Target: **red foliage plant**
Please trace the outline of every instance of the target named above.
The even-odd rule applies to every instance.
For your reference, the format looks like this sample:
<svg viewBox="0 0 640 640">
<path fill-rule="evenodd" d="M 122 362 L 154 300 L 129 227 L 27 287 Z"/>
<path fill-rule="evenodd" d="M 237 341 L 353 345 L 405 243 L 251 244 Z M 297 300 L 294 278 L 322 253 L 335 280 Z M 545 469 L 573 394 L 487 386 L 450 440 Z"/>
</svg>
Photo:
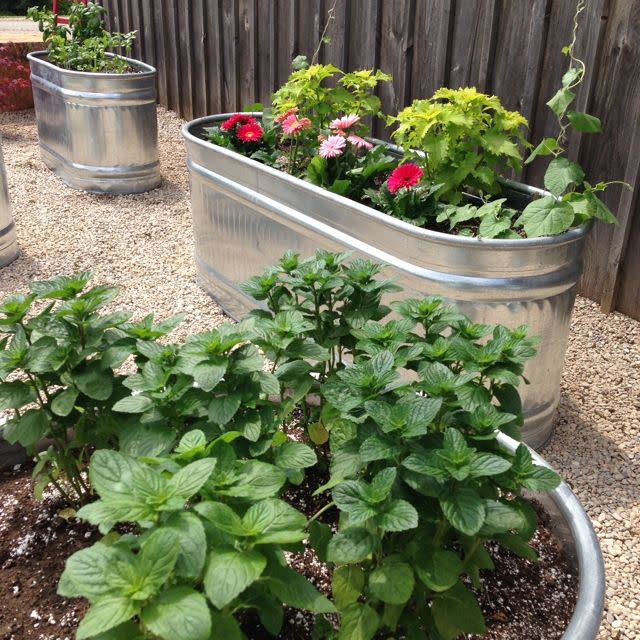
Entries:
<svg viewBox="0 0 640 640">
<path fill-rule="evenodd" d="M 0 112 L 33 108 L 33 98 L 30 77 L 30 67 L 25 55 L 33 49 L 33 44 L 27 43 L 8 43 L 0 45 Z"/>
</svg>

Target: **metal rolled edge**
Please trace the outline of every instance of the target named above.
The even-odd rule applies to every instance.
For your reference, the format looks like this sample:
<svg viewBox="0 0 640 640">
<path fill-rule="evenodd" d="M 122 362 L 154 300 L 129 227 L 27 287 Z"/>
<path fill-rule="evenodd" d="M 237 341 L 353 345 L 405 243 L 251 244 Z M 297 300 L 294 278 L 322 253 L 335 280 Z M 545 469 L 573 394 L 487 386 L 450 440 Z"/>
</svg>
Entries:
<svg viewBox="0 0 640 640">
<path fill-rule="evenodd" d="M 415 226 L 362 204 L 326 190 L 310 183 L 303 183 L 310 191 L 320 194 L 342 206 L 347 202 L 355 209 L 367 215 L 378 219 L 389 227 L 397 229 L 409 235 L 419 238 L 427 238 L 432 242 L 448 246 L 458 246 L 462 248 L 484 245 L 492 250 L 507 251 L 515 249 L 534 249 L 579 241 L 590 231 L 592 224 L 588 222 L 578 227 L 570 229 L 560 235 L 537 238 L 524 238 L 511 240 L 482 238 L 454 235 Z M 197 136 L 192 132 L 230 117 L 234 113 L 224 113 L 198 118 L 184 124 L 181 133 L 187 144 L 191 143 L 203 149 L 214 147 L 215 151 L 253 168 L 257 162 L 238 153 L 212 143 Z M 268 166 L 260 164 L 260 166 L 267 174 L 294 185 L 299 185 L 300 179 Z M 505 179 L 503 183 L 510 188 L 534 195 L 543 195 L 544 191 L 525 184 Z M 262 112 L 247 112 L 247 116 L 262 117 Z"/>
<path fill-rule="evenodd" d="M 562 636 L 562 640 L 596 640 L 603 613 L 606 587 L 604 561 L 595 531 L 587 514 L 578 499 L 564 481 L 559 486 L 548 494 L 569 529 L 573 544 L 577 563 L 579 583 L 576 606 L 568 626 Z M 520 443 L 501 432 L 498 436 L 498 442 L 513 454 Z M 535 463 L 551 468 L 548 462 L 529 447 Z"/>
<path fill-rule="evenodd" d="M 127 61 L 131 67 L 141 69 L 141 71 L 127 74 L 111 73 L 99 73 L 66 69 L 50 62 L 46 59 L 47 51 L 42 51 L 29 52 L 26 57 L 31 61 L 35 61 L 48 67 L 64 76 L 75 77 L 83 77 L 118 78 L 133 76 L 140 78 L 156 74 L 156 68 L 144 62 L 123 56 L 118 56 Z M 112 57 L 115 55 L 107 52 L 107 56 Z"/>
<path fill-rule="evenodd" d="M 521 277 L 517 282 L 512 278 L 491 278 L 452 274 L 445 274 L 412 264 L 404 260 L 325 223 L 311 218 L 303 212 L 280 203 L 253 190 L 233 180 L 215 173 L 188 157 L 187 164 L 192 176 L 206 180 L 209 188 L 216 190 L 237 201 L 244 203 L 267 217 L 292 228 L 303 228 L 307 234 L 312 233 L 325 237 L 330 241 L 360 252 L 378 261 L 391 266 L 404 273 L 457 290 L 471 291 L 490 286 L 501 294 L 495 297 L 496 301 L 512 299 L 514 289 L 517 285 L 520 290 L 526 289 L 530 298 L 534 299 L 540 297 L 543 290 L 545 296 L 560 293 L 573 285 L 574 277 L 567 277 L 567 273 L 572 274 L 573 269 L 557 270 L 551 280 L 548 275 Z"/>
</svg>

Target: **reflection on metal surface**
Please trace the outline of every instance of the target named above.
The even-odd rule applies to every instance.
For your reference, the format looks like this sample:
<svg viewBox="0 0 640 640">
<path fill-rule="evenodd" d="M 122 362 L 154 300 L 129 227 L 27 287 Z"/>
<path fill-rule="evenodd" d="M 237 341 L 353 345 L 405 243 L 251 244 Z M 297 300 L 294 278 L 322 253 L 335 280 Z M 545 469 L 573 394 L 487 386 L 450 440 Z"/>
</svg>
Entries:
<svg viewBox="0 0 640 640">
<path fill-rule="evenodd" d="M 46 59 L 46 52 L 28 53 L 41 152 L 44 163 L 70 187 L 100 193 L 121 194 L 145 192 L 161 184 L 157 140 L 156 91 L 155 86 L 156 70 L 152 67 L 132 59 L 129 63 L 140 72 L 123 74 L 107 74 L 70 71 L 51 64 Z"/>
<path fill-rule="evenodd" d="M 579 584 L 576 607 L 567 628 L 562 636 L 562 640 L 596 640 L 603 613 L 606 583 L 603 558 L 596 534 L 589 518 L 579 501 L 563 481 L 560 486 L 548 494 L 531 494 L 535 499 L 541 502 L 551 517 L 550 526 L 562 544 L 562 549 L 578 575 Z M 498 438 L 501 444 L 513 454 L 519 443 L 501 433 Z M 534 462 L 550 467 L 544 459 L 532 451 Z"/>
<path fill-rule="evenodd" d="M 346 250 L 388 264 L 387 275 L 395 277 L 407 297 L 439 294 L 478 323 L 502 323 L 512 328 L 527 323 L 531 335 L 541 336 L 537 357 L 526 366 L 525 374 L 531 384 L 521 387 L 525 415 L 524 440 L 538 449 L 551 437 L 555 410 L 559 400 L 561 374 L 587 228 L 574 229 L 558 237 L 514 240 L 485 240 L 444 234 L 418 228 L 199 139 L 201 129 L 227 117 L 227 115 L 198 119 L 184 126 L 190 174 L 196 261 L 202 286 L 236 319 L 258 304 L 240 292 L 236 285 L 277 261 L 288 248 L 307 256 L 319 248 L 340 251 Z M 521 184 L 519 190 L 530 196 L 536 191 Z"/>
<path fill-rule="evenodd" d="M 9 197 L 6 175 L 0 139 L 0 267 L 5 266 L 15 260 L 19 253 L 14 224 Z"/>
</svg>

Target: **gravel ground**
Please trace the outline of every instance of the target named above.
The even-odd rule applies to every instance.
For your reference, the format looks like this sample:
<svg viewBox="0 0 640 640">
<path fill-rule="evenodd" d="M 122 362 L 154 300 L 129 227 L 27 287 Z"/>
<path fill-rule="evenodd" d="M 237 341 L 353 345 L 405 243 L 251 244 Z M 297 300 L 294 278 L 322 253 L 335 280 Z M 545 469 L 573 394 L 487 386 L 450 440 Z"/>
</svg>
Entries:
<svg viewBox="0 0 640 640">
<path fill-rule="evenodd" d="M 9 42 L 25 42 L 42 41 L 42 36 L 38 29 L 38 25 L 30 19 L 20 17 L 2 16 L 0 19 L 0 43 Z"/>
<path fill-rule="evenodd" d="M 39 156 L 33 111 L 0 114 L 0 128 L 13 208 L 22 255 L 16 262 L 0 271 L 0 297 L 26 286 L 30 280 L 91 269 L 99 282 L 116 282 L 121 288 L 120 306 L 134 310 L 139 318 L 152 309 L 160 319 L 181 311 L 187 314 L 186 322 L 173 334 L 177 338 L 221 324 L 224 315 L 196 285 L 187 172 L 180 133 L 181 119 L 159 107 L 160 156 L 163 174 L 163 186 L 147 194 L 115 197 L 93 195 L 68 189 L 44 167 Z M 640 323 L 620 314 L 602 315 L 595 303 L 578 298 L 565 368 L 556 436 L 544 453 L 577 494 L 594 522 L 605 557 L 607 576 L 607 604 L 599 640 L 640 640 L 640 403 Z"/>
</svg>

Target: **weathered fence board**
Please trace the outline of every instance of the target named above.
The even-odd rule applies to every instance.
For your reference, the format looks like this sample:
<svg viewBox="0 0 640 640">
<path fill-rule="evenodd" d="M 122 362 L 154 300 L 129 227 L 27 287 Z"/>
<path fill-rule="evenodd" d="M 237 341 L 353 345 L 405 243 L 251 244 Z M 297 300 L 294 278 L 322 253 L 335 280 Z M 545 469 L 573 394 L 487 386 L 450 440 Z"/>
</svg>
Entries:
<svg viewBox="0 0 640 640">
<path fill-rule="evenodd" d="M 267 102 L 270 95 L 289 76 L 291 59 L 299 53 L 312 57 L 324 32 L 328 41 L 320 48 L 319 61 L 348 69 L 378 67 L 394 76 L 393 84 L 382 86 L 380 95 L 385 112 L 394 112 L 417 98 L 429 97 L 439 86 L 472 86 L 498 95 L 508 108 L 520 110 L 530 121 L 530 139 L 534 142 L 557 133 L 556 119 L 545 104 L 556 90 L 568 62 L 560 49 L 571 40 L 575 0 L 101 0 L 110 13 L 107 23 L 111 29 L 140 31 L 133 55 L 158 67 L 158 101 L 188 118 L 224 111 L 233 111 L 256 101 Z M 605 133 L 598 136 L 571 134 L 568 141 L 570 157 L 579 159 L 593 183 L 603 179 L 626 180 L 635 188 L 633 192 L 612 185 L 604 197 L 621 222 L 616 228 L 596 225 L 588 245 L 581 292 L 601 302 L 604 310 L 616 308 L 640 319 L 640 197 L 640 128 L 640 17 L 635 0 L 589 0 L 580 20 L 575 52 L 586 63 L 587 73 L 577 95 L 577 108 L 601 117 Z M 524 169 L 523 178 L 531 184 L 541 185 L 546 162 L 538 160 Z M 381 126 L 374 133 L 384 136 Z"/>
</svg>

